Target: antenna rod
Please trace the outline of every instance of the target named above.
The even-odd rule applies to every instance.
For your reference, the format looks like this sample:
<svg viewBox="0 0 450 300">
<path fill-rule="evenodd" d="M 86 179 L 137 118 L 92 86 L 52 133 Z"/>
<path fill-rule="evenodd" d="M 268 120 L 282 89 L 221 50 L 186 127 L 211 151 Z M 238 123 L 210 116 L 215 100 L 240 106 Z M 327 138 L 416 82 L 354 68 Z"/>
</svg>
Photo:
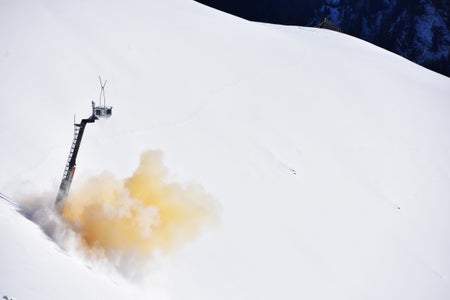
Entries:
<svg viewBox="0 0 450 300">
<path fill-rule="evenodd" d="M 106 79 L 105 82 L 103 86 L 102 85 L 103 96 L 104 102 L 104 106 L 106 106 L 106 96 L 104 88 L 105 88 L 107 81 Z"/>
<path fill-rule="evenodd" d="M 106 85 L 107 81 L 107 80 L 103 83 L 100 76 L 99 77 L 100 84 L 101 86 L 101 90 L 99 98 L 99 105 L 102 105 L 101 101 L 102 99 L 102 94 L 103 96 L 103 105 L 106 106 L 106 97 L 104 89 Z"/>
</svg>

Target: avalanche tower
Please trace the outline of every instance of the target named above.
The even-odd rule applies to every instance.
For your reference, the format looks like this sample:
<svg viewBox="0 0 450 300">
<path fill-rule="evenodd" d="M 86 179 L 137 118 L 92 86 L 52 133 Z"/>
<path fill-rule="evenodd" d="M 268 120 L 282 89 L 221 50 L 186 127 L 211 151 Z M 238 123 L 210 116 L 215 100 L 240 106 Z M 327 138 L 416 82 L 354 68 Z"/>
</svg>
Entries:
<svg viewBox="0 0 450 300">
<path fill-rule="evenodd" d="M 76 160 L 85 128 L 88 123 L 93 123 L 101 118 L 109 118 L 112 114 L 112 106 L 106 106 L 105 95 L 104 89 L 107 81 L 106 80 L 104 84 L 101 79 L 99 77 L 101 88 L 99 101 L 100 105 L 96 106 L 95 102 L 92 102 L 92 115 L 86 119 L 82 119 L 79 124 L 74 123 L 74 136 L 72 144 L 70 150 L 68 158 L 64 171 L 62 180 L 60 185 L 55 204 L 56 206 L 64 200 L 65 200 L 68 194 L 73 178 L 76 167 Z"/>
</svg>

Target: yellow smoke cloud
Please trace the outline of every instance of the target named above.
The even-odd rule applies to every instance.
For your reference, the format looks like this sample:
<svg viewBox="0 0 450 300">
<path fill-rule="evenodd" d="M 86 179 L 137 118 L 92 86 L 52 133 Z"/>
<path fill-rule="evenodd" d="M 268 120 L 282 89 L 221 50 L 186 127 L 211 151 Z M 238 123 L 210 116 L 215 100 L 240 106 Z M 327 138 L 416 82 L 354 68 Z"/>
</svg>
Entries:
<svg viewBox="0 0 450 300">
<path fill-rule="evenodd" d="M 217 218 L 215 201 L 199 185 L 184 185 L 167 182 L 167 171 L 162 162 L 162 153 L 158 151 L 147 151 L 141 155 L 140 164 L 132 176 L 125 180 L 118 180 L 112 174 L 104 173 L 87 181 L 82 187 L 71 192 L 62 207 L 62 216 L 81 237 L 85 247 L 135 255 L 142 257 L 150 255 L 156 251 L 165 253 L 194 238 L 205 226 L 216 222 Z"/>
</svg>

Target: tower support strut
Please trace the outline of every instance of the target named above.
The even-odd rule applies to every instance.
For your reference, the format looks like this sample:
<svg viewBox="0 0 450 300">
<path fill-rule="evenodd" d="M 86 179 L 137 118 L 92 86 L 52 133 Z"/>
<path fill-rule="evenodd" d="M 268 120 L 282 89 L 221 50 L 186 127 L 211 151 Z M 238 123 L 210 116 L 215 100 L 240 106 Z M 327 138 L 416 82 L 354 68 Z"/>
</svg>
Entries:
<svg viewBox="0 0 450 300">
<path fill-rule="evenodd" d="M 65 200 L 67 196 L 72 182 L 76 167 L 76 160 L 79 150 L 84 132 L 85 128 L 88 123 L 93 123 L 98 119 L 95 115 L 95 104 L 93 101 L 92 104 L 93 113 L 88 119 L 82 119 L 79 124 L 74 123 L 74 136 L 72 144 L 70 150 L 67 162 L 64 170 L 63 177 L 61 181 L 55 204 L 57 206 L 61 201 Z"/>
</svg>

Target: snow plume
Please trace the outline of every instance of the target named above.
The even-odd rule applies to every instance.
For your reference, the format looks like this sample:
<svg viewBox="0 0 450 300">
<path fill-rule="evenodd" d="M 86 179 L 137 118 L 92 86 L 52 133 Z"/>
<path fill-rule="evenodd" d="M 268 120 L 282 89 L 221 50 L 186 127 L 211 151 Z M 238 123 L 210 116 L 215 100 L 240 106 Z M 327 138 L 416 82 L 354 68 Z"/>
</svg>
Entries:
<svg viewBox="0 0 450 300">
<path fill-rule="evenodd" d="M 162 162 L 162 153 L 157 151 L 148 151 L 141 155 L 140 164 L 132 176 L 124 180 L 119 180 L 107 172 L 89 179 L 80 187 L 71 191 L 60 209 L 61 216 L 52 211 L 39 209 L 34 212 L 32 219 L 39 223 L 45 232 L 50 236 L 64 249 L 70 248 L 80 250 L 85 257 L 94 262 L 106 262 L 128 278 L 135 278 L 145 273 L 145 267 L 154 262 L 151 258 L 169 253 L 180 246 L 196 237 L 204 227 L 213 224 L 217 221 L 217 213 L 215 201 L 198 185 L 182 185 L 165 181 L 168 173 Z"/>
</svg>

